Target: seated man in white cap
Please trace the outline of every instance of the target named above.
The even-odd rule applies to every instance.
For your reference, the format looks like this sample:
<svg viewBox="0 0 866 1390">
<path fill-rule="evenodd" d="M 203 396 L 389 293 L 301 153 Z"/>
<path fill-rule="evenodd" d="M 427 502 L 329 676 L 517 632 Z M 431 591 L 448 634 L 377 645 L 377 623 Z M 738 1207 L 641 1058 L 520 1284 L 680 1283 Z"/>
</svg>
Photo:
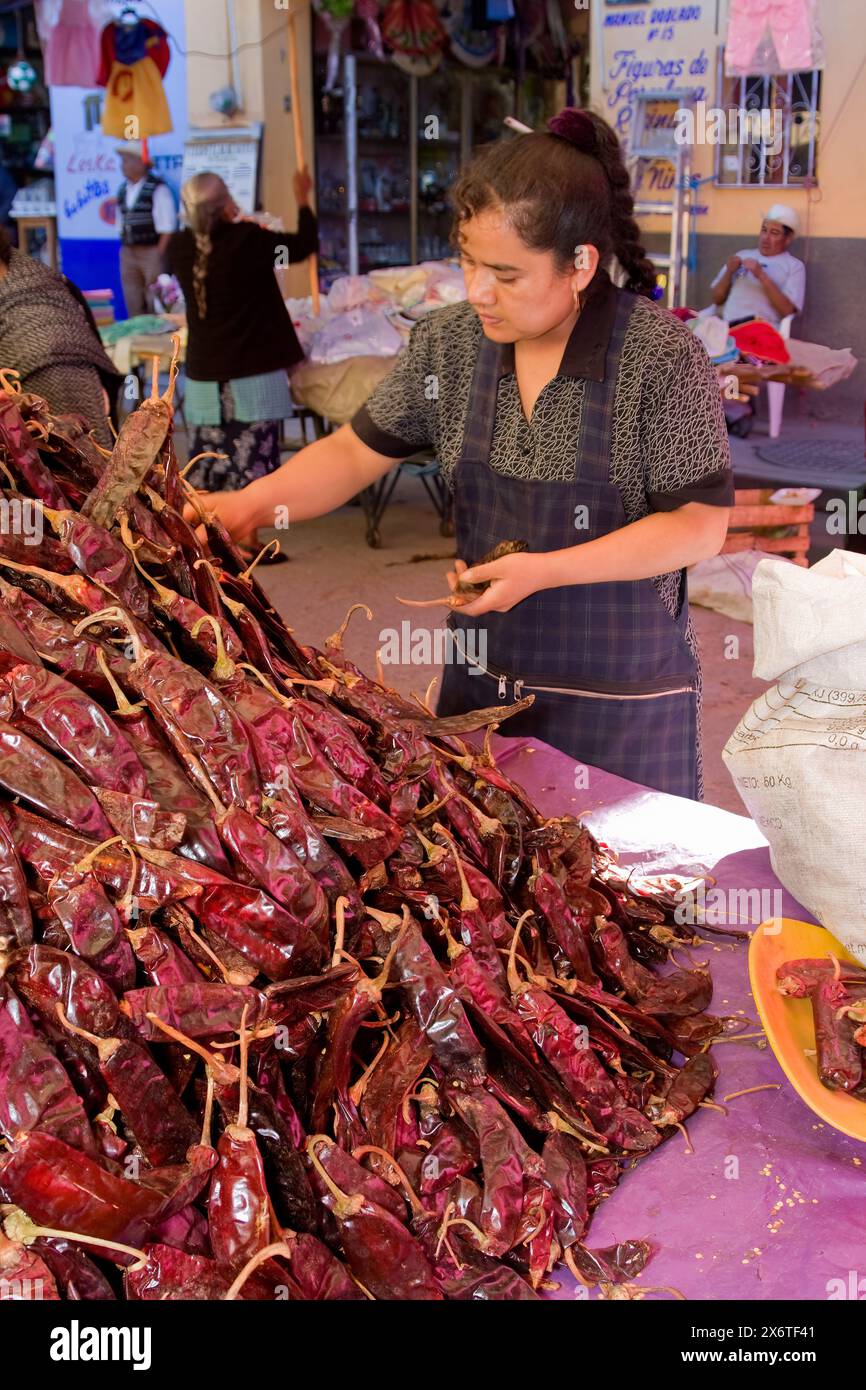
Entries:
<svg viewBox="0 0 866 1390">
<path fill-rule="evenodd" d="M 165 255 L 168 243 L 177 226 L 177 215 L 174 199 L 170 189 L 154 172 L 149 162 L 143 158 L 141 142 L 130 142 L 117 147 L 124 179 L 118 192 L 121 245 L 120 262 L 121 278 L 128 318 L 152 310 L 152 298 L 147 289 L 165 269 Z"/>
<path fill-rule="evenodd" d="M 758 247 L 741 251 L 731 257 L 712 283 L 712 301 L 720 307 L 722 316 L 730 325 L 754 318 L 763 319 L 777 329 L 782 319 L 802 310 L 805 296 L 805 265 L 787 250 L 799 231 L 799 218 L 793 207 L 775 203 L 764 216 L 758 241 Z"/>
</svg>

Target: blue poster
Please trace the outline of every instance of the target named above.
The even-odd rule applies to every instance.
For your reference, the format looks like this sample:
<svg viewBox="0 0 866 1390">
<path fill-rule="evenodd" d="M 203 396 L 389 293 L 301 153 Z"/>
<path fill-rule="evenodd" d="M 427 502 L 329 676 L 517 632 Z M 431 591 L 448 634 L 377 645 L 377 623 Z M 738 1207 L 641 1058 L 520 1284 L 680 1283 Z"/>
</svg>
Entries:
<svg viewBox="0 0 866 1390">
<path fill-rule="evenodd" d="M 119 269 L 119 230 L 117 216 L 117 193 L 122 181 L 116 138 L 104 136 L 100 125 L 105 91 L 99 88 L 51 87 L 50 95 L 55 149 L 55 193 L 63 272 L 82 289 L 113 289 L 118 319 L 125 315 Z M 169 35 L 171 58 L 163 82 L 174 128 L 170 133 L 153 137 L 147 142 L 155 171 L 170 187 L 178 200 L 187 123 L 186 63 L 181 50 L 185 45 L 184 0 L 160 0 L 148 10 L 148 17 L 157 20 Z"/>
</svg>

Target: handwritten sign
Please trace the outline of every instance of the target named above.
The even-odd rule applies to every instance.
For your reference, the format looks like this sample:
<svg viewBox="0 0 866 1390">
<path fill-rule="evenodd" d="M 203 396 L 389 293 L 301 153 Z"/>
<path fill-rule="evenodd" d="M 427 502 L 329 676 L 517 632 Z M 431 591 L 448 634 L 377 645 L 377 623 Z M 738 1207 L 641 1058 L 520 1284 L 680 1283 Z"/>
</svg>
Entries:
<svg viewBox="0 0 866 1390">
<path fill-rule="evenodd" d="M 228 139 L 221 133 L 197 134 L 189 138 L 184 147 L 183 170 L 183 182 L 199 172 L 213 172 L 221 177 L 241 211 L 249 215 L 255 210 L 257 186 L 260 139 L 259 131 L 246 131 L 241 135 Z"/>
<path fill-rule="evenodd" d="M 639 92 L 689 91 L 696 100 L 711 101 L 715 83 L 716 59 L 716 0 L 703 0 L 699 3 L 669 5 L 640 0 L 622 4 L 622 0 L 606 0 L 603 6 L 596 4 L 592 17 L 601 30 L 597 47 L 602 59 L 593 79 L 592 104 L 615 128 L 627 152 L 634 123 L 635 99 Z M 669 194 L 675 180 L 674 166 L 667 160 L 657 159 L 641 164 L 634 191 L 650 198 Z M 648 125 L 666 129 L 670 138 L 658 143 L 672 146 L 677 99 L 653 103 L 647 113 Z M 707 211 L 696 207 L 695 213 Z"/>
<path fill-rule="evenodd" d="M 699 3 L 668 5 L 643 2 L 626 4 L 613 0 L 606 0 L 604 7 L 596 5 L 593 12 L 595 23 L 601 26 L 601 71 L 596 73 L 593 84 L 593 103 L 607 117 L 627 147 L 633 119 L 635 95 L 642 91 L 689 90 L 698 99 L 709 100 L 708 91 L 715 82 L 716 0 L 703 0 Z"/>
</svg>

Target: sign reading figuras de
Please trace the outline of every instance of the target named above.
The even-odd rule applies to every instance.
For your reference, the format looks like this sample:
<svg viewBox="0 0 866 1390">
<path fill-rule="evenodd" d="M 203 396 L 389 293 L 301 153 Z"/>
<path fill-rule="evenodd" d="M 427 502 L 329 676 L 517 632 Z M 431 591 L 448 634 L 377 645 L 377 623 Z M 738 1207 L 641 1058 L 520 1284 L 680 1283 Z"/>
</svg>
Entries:
<svg viewBox="0 0 866 1390">
<path fill-rule="evenodd" d="M 696 100 L 711 101 L 711 89 L 715 86 L 717 0 L 702 0 L 698 3 L 662 4 L 644 0 L 640 3 L 621 3 L 617 0 L 607 0 L 592 7 L 592 23 L 599 26 L 596 49 L 602 62 L 595 65 L 592 94 L 593 106 L 605 115 L 627 147 L 633 118 L 635 94 L 644 91 L 692 91 Z"/>
</svg>

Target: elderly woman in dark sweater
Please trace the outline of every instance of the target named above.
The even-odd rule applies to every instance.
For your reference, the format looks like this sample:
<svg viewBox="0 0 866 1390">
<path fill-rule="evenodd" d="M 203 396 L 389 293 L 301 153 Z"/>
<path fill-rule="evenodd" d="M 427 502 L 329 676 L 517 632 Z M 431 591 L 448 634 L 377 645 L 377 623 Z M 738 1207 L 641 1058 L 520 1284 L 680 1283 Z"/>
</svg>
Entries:
<svg viewBox="0 0 866 1390">
<path fill-rule="evenodd" d="M 181 195 L 186 227 L 172 237 L 167 254 L 169 267 L 179 280 L 186 298 L 188 326 L 186 416 L 192 429 L 190 456 L 207 451 L 225 454 L 226 459 L 203 459 L 194 469 L 190 481 L 206 491 L 236 489 L 278 467 L 280 423 L 292 410 L 286 372 L 304 357 L 278 286 L 274 267 L 303 260 L 317 249 L 317 222 L 308 204 L 310 174 L 297 172 L 293 187 L 300 208 L 296 233 L 268 231 L 248 219 L 243 221 L 225 183 L 214 173 L 197 174 L 184 185 Z"/>
</svg>

